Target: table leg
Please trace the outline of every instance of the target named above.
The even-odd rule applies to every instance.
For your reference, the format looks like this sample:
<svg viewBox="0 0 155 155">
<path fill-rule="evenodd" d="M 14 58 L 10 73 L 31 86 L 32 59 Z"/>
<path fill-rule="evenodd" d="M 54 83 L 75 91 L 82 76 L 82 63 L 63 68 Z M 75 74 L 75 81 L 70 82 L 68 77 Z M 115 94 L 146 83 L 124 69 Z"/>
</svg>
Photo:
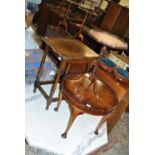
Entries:
<svg viewBox="0 0 155 155">
<path fill-rule="evenodd" d="M 37 83 L 39 80 L 41 76 L 41 75 L 44 65 L 46 59 L 47 53 L 47 51 L 45 51 L 43 56 L 41 62 L 38 72 L 36 79 L 34 83 L 34 88 L 33 92 L 35 93 L 37 88 Z"/>
<path fill-rule="evenodd" d="M 61 103 L 61 101 L 63 97 L 63 95 L 61 89 L 61 84 L 60 87 L 58 98 L 58 101 L 57 106 L 53 109 L 56 111 L 58 111 L 59 107 Z M 64 78 L 67 74 L 70 68 L 70 64 L 66 64 L 66 67 L 65 72 L 63 76 L 62 80 L 62 82 Z"/>
<path fill-rule="evenodd" d="M 71 4 L 69 4 L 66 12 L 64 17 L 62 21 L 61 20 L 55 28 L 57 32 L 60 32 L 61 28 L 59 27 L 62 26 L 65 28 L 65 34 L 68 34 L 68 24 L 67 19 L 71 6 Z"/>
<path fill-rule="evenodd" d="M 92 63 L 88 63 L 85 71 L 87 73 L 91 72 L 91 70 L 95 62 L 95 61 L 90 62 Z"/>
<path fill-rule="evenodd" d="M 63 91 L 59 90 L 58 102 L 56 107 L 53 109 L 56 111 L 58 111 L 59 107 L 61 103 L 62 97 L 63 97 L 62 92 Z"/>
<path fill-rule="evenodd" d="M 94 132 L 97 136 L 98 135 L 98 131 L 99 129 L 103 124 L 111 115 L 111 112 L 110 114 L 104 115 L 101 119 L 96 128 Z"/>
<path fill-rule="evenodd" d="M 52 86 L 51 91 L 50 89 L 50 94 L 47 100 L 47 103 L 46 110 L 48 110 L 53 98 L 53 95 L 55 91 L 56 87 L 61 75 L 62 75 L 63 72 L 66 64 L 64 63 L 66 62 L 62 61 L 58 70 L 57 69 L 56 77 Z"/>
<path fill-rule="evenodd" d="M 71 112 L 70 116 L 69 121 L 66 128 L 65 132 L 61 135 L 63 137 L 61 138 L 66 138 L 67 136 L 67 134 L 72 125 L 74 121 L 78 115 L 83 114 L 81 111 L 74 107 L 70 106 L 69 105 L 70 109 L 70 114 Z"/>
</svg>

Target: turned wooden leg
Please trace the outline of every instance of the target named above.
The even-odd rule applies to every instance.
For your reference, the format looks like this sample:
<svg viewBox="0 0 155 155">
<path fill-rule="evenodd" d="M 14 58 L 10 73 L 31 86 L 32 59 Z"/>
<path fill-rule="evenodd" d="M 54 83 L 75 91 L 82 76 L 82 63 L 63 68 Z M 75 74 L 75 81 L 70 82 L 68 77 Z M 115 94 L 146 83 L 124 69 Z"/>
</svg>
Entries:
<svg viewBox="0 0 155 155">
<path fill-rule="evenodd" d="M 37 88 L 37 83 L 39 80 L 41 76 L 41 74 L 43 70 L 44 64 L 46 59 L 47 53 L 47 51 L 45 51 L 43 56 L 41 62 L 37 75 L 36 79 L 34 83 L 34 88 L 33 92 L 35 93 Z"/>
<path fill-rule="evenodd" d="M 104 115 L 101 119 L 94 132 L 97 136 L 98 135 L 98 131 L 99 129 L 103 124 L 111 115 L 112 114 L 106 114 L 108 115 Z"/>
<path fill-rule="evenodd" d="M 83 114 L 81 111 L 74 107 L 71 107 L 70 105 L 70 112 L 71 112 L 68 124 L 67 125 L 65 132 L 61 135 L 63 137 L 61 138 L 66 138 L 67 136 L 67 134 L 73 123 L 75 119 L 78 115 Z"/>
<path fill-rule="evenodd" d="M 64 21 L 63 25 L 65 30 L 65 33 L 67 36 L 68 32 L 68 25 L 67 21 Z"/>
<path fill-rule="evenodd" d="M 68 24 L 66 23 L 65 30 L 66 36 L 68 33 Z"/>
<path fill-rule="evenodd" d="M 58 111 L 59 107 L 61 103 L 62 97 L 62 91 L 60 89 L 59 93 L 57 106 L 53 109 L 56 111 Z"/>
<path fill-rule="evenodd" d="M 68 34 L 68 24 L 66 20 L 65 19 L 61 21 L 60 21 L 57 26 L 54 27 L 55 30 L 59 33 L 61 33 L 62 28 L 63 28 L 66 35 Z"/>
<path fill-rule="evenodd" d="M 108 52 L 107 49 L 107 47 L 105 46 L 103 46 L 100 51 L 99 57 L 98 57 L 96 62 L 95 63 L 91 74 L 89 78 L 91 80 L 92 80 L 95 74 L 95 72 L 98 66 L 98 62 L 102 59 L 102 57 L 106 56 Z"/>
<path fill-rule="evenodd" d="M 48 110 L 50 105 L 51 105 L 52 99 L 53 99 L 53 95 L 55 91 L 57 85 L 61 75 L 65 67 L 65 63 L 63 62 L 61 62 L 60 67 L 57 72 L 56 77 L 52 86 L 51 91 L 50 89 L 50 94 L 47 100 L 47 103 L 46 110 Z"/>
<path fill-rule="evenodd" d="M 91 72 L 91 69 L 94 63 L 94 61 L 90 62 L 92 63 L 87 63 L 85 71 L 85 73 L 87 73 Z"/>
</svg>

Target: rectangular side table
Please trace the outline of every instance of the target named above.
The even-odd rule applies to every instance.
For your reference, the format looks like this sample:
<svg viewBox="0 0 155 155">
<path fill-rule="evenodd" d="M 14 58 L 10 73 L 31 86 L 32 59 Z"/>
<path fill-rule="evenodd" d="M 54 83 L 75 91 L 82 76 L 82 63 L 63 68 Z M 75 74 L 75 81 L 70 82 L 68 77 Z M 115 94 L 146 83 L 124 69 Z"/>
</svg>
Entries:
<svg viewBox="0 0 155 155">
<path fill-rule="evenodd" d="M 45 44 L 45 48 L 43 57 L 42 58 L 40 66 L 34 85 L 34 92 L 36 92 L 37 87 L 45 98 L 46 98 L 47 102 L 46 110 L 48 110 L 48 109 L 50 105 L 55 99 L 53 99 L 53 95 L 55 91 L 56 87 L 58 83 L 61 79 L 61 77 L 68 73 L 72 65 L 78 65 L 76 66 L 83 64 L 85 65 L 85 72 L 89 71 L 88 70 L 94 62 L 98 57 L 99 55 L 92 50 L 83 43 L 78 40 L 72 39 L 52 39 L 46 37 L 42 38 L 42 40 Z M 56 73 L 54 81 L 39 81 L 42 73 L 45 61 L 45 60 L 47 56 L 58 66 L 57 73 Z M 50 93 L 48 96 L 47 94 L 41 86 L 41 85 L 45 85 L 48 84 L 52 84 L 50 92 Z M 74 73 L 76 73 L 76 70 L 74 70 Z"/>
</svg>

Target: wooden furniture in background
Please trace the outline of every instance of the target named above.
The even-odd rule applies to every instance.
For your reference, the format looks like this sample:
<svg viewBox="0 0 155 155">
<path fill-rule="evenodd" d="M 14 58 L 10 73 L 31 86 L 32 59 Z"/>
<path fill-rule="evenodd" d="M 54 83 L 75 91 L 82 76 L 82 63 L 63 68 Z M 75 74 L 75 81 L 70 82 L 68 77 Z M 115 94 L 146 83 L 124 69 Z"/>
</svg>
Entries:
<svg viewBox="0 0 155 155">
<path fill-rule="evenodd" d="M 83 18 L 80 17 L 79 14 L 75 15 L 72 13 L 72 17 L 70 17 L 71 15 L 71 13 L 70 13 L 72 9 L 74 10 L 79 5 L 79 4 L 72 1 L 66 0 L 65 0 L 67 4 L 68 2 L 69 4 L 67 6 L 59 5 L 56 6 L 51 3 L 52 4 L 41 3 L 40 8 L 39 6 L 39 11 L 36 16 L 38 16 L 37 23 L 37 34 L 44 36 L 46 32 L 47 26 L 50 25 L 54 26 L 61 25 L 61 20 L 62 21 L 63 21 L 62 23 L 65 23 L 65 27 L 69 27 L 68 26 L 68 21 L 80 23 L 82 23 L 83 19 L 82 21 Z M 66 29 L 68 28 L 64 28 Z"/>
<path fill-rule="evenodd" d="M 47 26 L 50 25 L 54 25 L 54 26 L 58 25 L 59 21 L 63 20 L 63 18 L 65 14 L 64 12 L 61 12 L 54 8 L 49 4 L 43 3 L 41 3 L 39 8 L 37 23 L 37 31 L 36 29 L 37 34 L 42 35 L 40 36 L 44 36 L 46 32 Z"/>
<path fill-rule="evenodd" d="M 75 34 L 75 38 L 77 35 L 78 37 L 81 35 L 81 31 L 82 32 L 86 22 L 88 15 L 94 16 L 98 16 L 97 15 L 94 11 L 90 10 L 80 7 L 79 8 L 80 10 L 84 12 L 84 14 L 85 14 L 81 24 L 79 24 L 80 26 L 79 25 L 79 30 L 77 34 Z M 81 42 L 83 39 L 84 38 L 80 38 Z"/>
<path fill-rule="evenodd" d="M 73 39 L 58 39 L 42 38 L 42 39 L 45 44 L 45 49 L 44 53 L 39 70 L 34 85 L 34 92 L 36 92 L 37 87 L 46 99 L 47 99 L 47 104 L 46 109 L 47 111 L 50 105 L 53 100 L 53 95 L 55 91 L 56 87 L 62 76 L 63 76 L 67 73 L 83 73 L 89 70 L 90 67 L 98 57 L 98 54 L 97 54 L 83 43 L 77 40 Z M 54 81 L 39 81 L 40 79 L 44 64 L 47 56 L 57 65 L 57 73 L 56 73 Z M 53 84 L 51 87 L 50 93 L 48 96 L 47 94 L 41 86 L 46 84 Z"/>
<path fill-rule="evenodd" d="M 127 50 L 128 46 L 126 42 L 117 36 L 112 34 L 113 33 L 109 33 L 105 31 L 91 29 L 87 31 L 87 34 L 92 38 L 103 45 L 103 46 L 107 46 L 105 47 L 107 48 L 122 50 Z"/>
<path fill-rule="evenodd" d="M 66 36 L 68 33 L 68 21 L 72 20 L 73 22 L 73 20 L 76 21 L 78 20 L 74 17 L 75 18 L 70 18 L 69 15 L 71 11 L 71 7 L 73 6 L 77 6 L 75 7 L 79 6 L 79 3 L 75 2 L 71 0 L 65 0 L 68 4 L 65 14 L 63 18 L 63 21 L 62 19 L 56 27 L 56 29 L 59 33 L 60 29 L 62 29 L 63 26 L 64 28 Z"/>
<path fill-rule="evenodd" d="M 84 43 L 95 51 L 97 52 L 95 53 L 100 53 L 101 48 L 105 46 L 109 50 L 113 49 L 114 50 L 121 51 L 119 52 L 128 50 L 128 46 L 127 42 L 126 42 L 121 38 L 109 32 L 99 29 L 91 29 L 86 26 L 84 26 L 82 30 L 83 38 L 84 38 L 83 41 Z M 74 24 L 74 27 L 80 27 L 80 25 L 78 24 Z"/>
<path fill-rule="evenodd" d="M 107 52 L 111 50 L 111 49 L 116 50 L 123 51 L 128 49 L 128 44 L 123 40 L 119 37 L 108 32 L 102 30 L 88 29 L 84 29 L 83 33 L 84 33 L 93 40 L 99 44 L 100 44 L 100 49 L 101 47 L 100 51 L 103 47 L 107 48 Z M 91 48 L 91 43 L 90 46 Z"/>
<path fill-rule="evenodd" d="M 126 34 L 128 32 L 129 26 L 129 12 L 128 8 L 126 8 L 116 3 L 112 2 L 110 2 L 107 8 L 106 13 L 103 19 L 103 20 L 100 25 L 100 28 L 106 31 L 110 32 L 123 38 Z"/>
</svg>

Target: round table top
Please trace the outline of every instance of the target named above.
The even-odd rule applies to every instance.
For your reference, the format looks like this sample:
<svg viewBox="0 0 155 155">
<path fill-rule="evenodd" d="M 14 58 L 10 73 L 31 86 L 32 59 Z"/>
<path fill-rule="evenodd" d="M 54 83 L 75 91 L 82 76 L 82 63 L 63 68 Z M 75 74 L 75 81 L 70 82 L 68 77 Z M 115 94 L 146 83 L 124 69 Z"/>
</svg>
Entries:
<svg viewBox="0 0 155 155">
<path fill-rule="evenodd" d="M 118 103 L 118 99 L 116 93 L 107 85 L 103 82 L 100 81 L 96 79 L 95 82 L 92 83 L 92 82 L 89 77 L 89 74 L 83 74 L 81 75 L 70 75 L 66 77 L 63 81 L 62 88 L 63 93 L 65 98 L 68 102 L 68 103 L 82 111 L 86 113 L 92 114 L 95 115 L 103 115 L 108 113 L 112 111 L 117 107 Z"/>
<path fill-rule="evenodd" d="M 128 46 L 128 44 L 120 38 L 117 36 L 108 32 L 104 31 L 100 31 L 92 29 L 91 29 L 87 32 L 88 34 L 89 35 L 98 42 L 108 47 L 115 49 L 127 50 Z"/>
</svg>

